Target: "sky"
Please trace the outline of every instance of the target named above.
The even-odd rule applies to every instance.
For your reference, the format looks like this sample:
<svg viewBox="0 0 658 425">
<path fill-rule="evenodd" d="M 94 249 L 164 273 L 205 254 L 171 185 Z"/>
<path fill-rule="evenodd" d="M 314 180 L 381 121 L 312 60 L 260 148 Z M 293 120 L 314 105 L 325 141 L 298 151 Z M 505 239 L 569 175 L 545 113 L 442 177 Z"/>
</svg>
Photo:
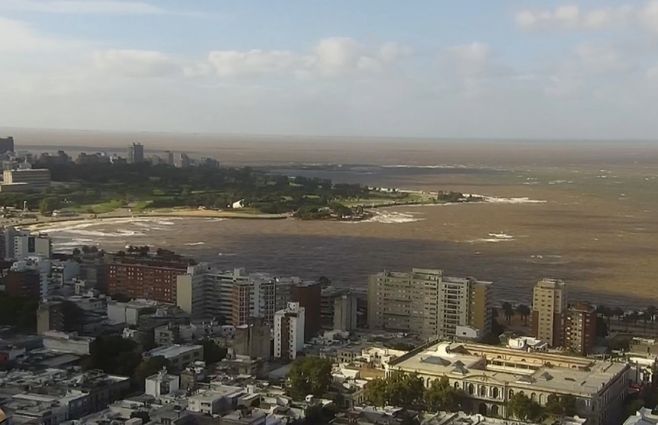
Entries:
<svg viewBox="0 0 658 425">
<path fill-rule="evenodd" d="M 589 139 L 658 139 L 658 0 L 583 1 L 577 2 L 490 0 L 331 0 L 0 0 L 0 127 L 297 135 L 457 138 Z"/>
</svg>

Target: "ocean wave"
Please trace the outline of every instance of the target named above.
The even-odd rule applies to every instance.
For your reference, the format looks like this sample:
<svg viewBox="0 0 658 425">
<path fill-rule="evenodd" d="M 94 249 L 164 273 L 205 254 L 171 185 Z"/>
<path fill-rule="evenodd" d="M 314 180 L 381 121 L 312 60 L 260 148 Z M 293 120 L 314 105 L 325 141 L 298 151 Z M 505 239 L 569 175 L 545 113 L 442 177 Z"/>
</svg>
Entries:
<svg viewBox="0 0 658 425">
<path fill-rule="evenodd" d="M 96 230 L 92 230 L 89 228 L 104 226 L 131 225 L 146 230 L 165 230 L 167 226 L 171 226 L 176 224 L 172 221 L 159 218 L 143 217 L 124 217 L 121 218 L 91 219 L 82 221 L 72 221 L 33 226 L 28 226 L 29 229 L 52 234 L 62 233 L 67 234 L 74 234 L 88 236 L 110 237 L 133 236 L 143 236 L 145 233 L 127 229 L 118 229 L 112 232 L 108 232 Z"/>
<path fill-rule="evenodd" d="M 382 165 L 381 168 L 399 168 L 422 169 L 462 169 L 469 168 L 465 165 L 460 164 L 452 165 L 419 165 L 397 164 L 391 164 L 387 165 Z"/>
<path fill-rule="evenodd" d="M 183 244 L 186 246 L 196 246 L 205 245 L 205 242 L 201 241 L 199 242 L 191 242 Z"/>
<path fill-rule="evenodd" d="M 541 200 L 531 199 L 527 197 L 511 197 L 513 198 L 496 197 L 477 195 L 472 195 L 475 197 L 482 197 L 485 202 L 489 203 L 512 204 L 542 204 L 548 202 L 545 200 Z"/>
<path fill-rule="evenodd" d="M 399 224 L 423 221 L 425 218 L 419 218 L 415 217 L 413 213 L 393 212 L 377 212 L 374 216 L 369 219 L 359 222 L 352 222 L 355 223 L 371 223 L 394 224 Z"/>
<path fill-rule="evenodd" d="M 514 236 L 507 234 L 503 232 L 496 233 L 488 233 L 489 237 L 485 238 L 479 238 L 474 240 L 470 240 L 466 242 L 473 243 L 477 243 L 481 242 L 488 243 L 494 243 L 514 241 L 515 240 Z"/>
</svg>

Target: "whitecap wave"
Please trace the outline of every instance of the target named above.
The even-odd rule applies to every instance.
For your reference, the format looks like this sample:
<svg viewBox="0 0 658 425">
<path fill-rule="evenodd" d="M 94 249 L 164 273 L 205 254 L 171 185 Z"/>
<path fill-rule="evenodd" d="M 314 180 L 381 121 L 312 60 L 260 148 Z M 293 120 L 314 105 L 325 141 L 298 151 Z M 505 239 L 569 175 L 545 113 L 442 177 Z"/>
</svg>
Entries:
<svg viewBox="0 0 658 425">
<path fill-rule="evenodd" d="M 460 164 L 450 165 L 419 165 L 397 164 L 391 164 L 387 165 L 382 165 L 381 168 L 399 168 L 422 169 L 462 169 L 469 168 L 465 165 Z"/>
<path fill-rule="evenodd" d="M 515 240 L 514 236 L 507 234 L 503 232 L 497 233 L 488 233 L 489 237 L 485 238 L 479 238 L 474 240 L 470 240 L 466 242 L 473 243 L 477 243 L 481 242 L 486 243 L 494 243 L 514 241 Z"/>
<path fill-rule="evenodd" d="M 368 219 L 360 222 L 372 223 L 393 224 L 398 224 L 416 222 L 425 220 L 422 218 L 415 217 L 414 213 L 396 212 L 377 212 L 374 216 Z"/>
<path fill-rule="evenodd" d="M 509 198 L 503 197 L 496 197 L 480 195 L 473 194 L 472 196 L 477 197 L 481 197 L 484 201 L 488 203 L 511 204 L 540 204 L 547 203 L 547 200 L 539 200 L 533 199 L 526 197 L 513 197 Z"/>
<path fill-rule="evenodd" d="M 186 246 L 196 246 L 205 245 L 205 242 L 201 241 L 197 242 L 191 242 L 183 244 Z"/>
</svg>

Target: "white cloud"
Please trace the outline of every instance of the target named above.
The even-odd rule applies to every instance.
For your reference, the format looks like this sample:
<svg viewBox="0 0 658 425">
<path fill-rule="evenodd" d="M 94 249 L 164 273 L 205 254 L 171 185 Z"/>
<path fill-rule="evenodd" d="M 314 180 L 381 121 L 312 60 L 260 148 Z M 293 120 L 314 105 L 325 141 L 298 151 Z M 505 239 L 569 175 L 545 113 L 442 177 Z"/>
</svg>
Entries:
<svg viewBox="0 0 658 425">
<path fill-rule="evenodd" d="M 279 50 L 266 51 L 255 49 L 254 50 L 244 51 L 227 50 L 223 51 L 211 51 L 208 56 L 208 61 L 216 73 L 220 77 L 253 76 L 268 74 L 278 74 L 288 72 L 298 64 L 300 59 L 297 55 L 289 51 Z"/>
<path fill-rule="evenodd" d="M 658 33 L 658 0 L 654 0 L 646 3 L 646 5 L 641 9 L 640 14 L 640 22 L 649 30 Z"/>
<path fill-rule="evenodd" d="M 121 75 L 131 77 L 161 77 L 173 75 L 182 72 L 182 68 L 175 60 L 163 53 L 157 51 L 141 50 L 126 50 L 113 49 L 105 51 L 97 52 L 94 55 L 94 63 L 98 69 L 109 72 L 116 75 Z"/>
<path fill-rule="evenodd" d="M 0 52 L 15 52 L 20 53 L 28 51 L 41 50 L 49 50 L 80 47 L 83 43 L 73 40 L 69 40 L 43 34 L 40 33 L 24 22 L 0 17 Z"/>
<path fill-rule="evenodd" d="M 243 51 L 229 50 L 211 51 L 208 55 L 207 64 L 201 63 L 187 67 L 185 73 L 189 76 L 207 75 L 209 70 L 213 70 L 220 77 L 250 77 L 267 75 L 278 76 L 291 76 L 301 78 L 324 77 L 337 77 L 362 72 L 378 72 L 384 69 L 386 65 L 391 65 L 408 53 L 410 49 L 395 43 L 386 43 L 374 48 L 364 46 L 353 39 L 345 37 L 331 37 L 320 40 L 308 53 L 285 50 L 262 50 L 258 49 Z"/>
<path fill-rule="evenodd" d="M 577 4 L 566 4 L 551 9 L 535 10 L 522 10 L 516 13 L 515 20 L 518 26 L 526 30 L 558 30 L 562 29 L 579 30 L 600 30 L 626 26 L 642 20 L 646 13 L 644 9 L 628 4 L 612 7 L 605 7 L 588 10 L 582 10 Z M 654 4 L 658 4 L 657 0 L 651 0 L 646 3 L 645 9 Z"/>
<path fill-rule="evenodd" d="M 166 13 L 163 9 L 150 3 L 138 1 L 106 0 L 2 0 L 0 3 L 0 10 L 27 12 L 71 14 L 97 14 L 120 15 L 149 15 Z"/>
<path fill-rule="evenodd" d="M 658 83 L 658 65 L 655 65 L 648 69 L 646 75 L 647 77 L 650 81 Z"/>
</svg>

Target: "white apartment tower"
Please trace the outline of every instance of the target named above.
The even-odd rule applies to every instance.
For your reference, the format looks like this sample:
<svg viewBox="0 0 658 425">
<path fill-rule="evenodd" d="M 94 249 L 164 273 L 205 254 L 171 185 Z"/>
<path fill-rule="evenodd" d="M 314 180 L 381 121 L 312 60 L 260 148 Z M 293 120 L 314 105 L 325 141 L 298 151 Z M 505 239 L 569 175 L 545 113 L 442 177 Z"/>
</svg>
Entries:
<svg viewBox="0 0 658 425">
<path fill-rule="evenodd" d="M 535 285 L 533 292 L 532 319 L 532 325 L 534 333 L 537 338 L 547 342 L 551 346 L 560 346 L 562 343 L 562 324 L 567 307 L 567 300 L 566 285 L 564 281 L 557 279 L 544 278 Z"/>
<path fill-rule="evenodd" d="M 468 326 L 478 329 L 483 336 L 491 331 L 491 303 L 489 294 L 491 283 L 469 278 L 446 277 L 441 270 L 413 268 L 411 272 L 382 272 L 370 277 L 368 288 L 368 320 L 370 329 L 381 329 L 415 333 L 428 338 L 456 336 L 456 326 Z"/>
<path fill-rule="evenodd" d="M 345 294 L 334 299 L 334 305 L 333 326 L 334 330 L 349 331 L 356 329 L 357 325 L 357 301 L 356 297 L 350 294 Z"/>
<path fill-rule="evenodd" d="M 296 359 L 297 352 L 302 351 L 304 346 L 304 337 L 305 309 L 296 302 L 289 302 L 285 309 L 276 312 L 274 318 L 274 356 L 277 359 L 292 360 Z"/>
<path fill-rule="evenodd" d="M 247 273 L 242 267 L 227 271 L 216 269 L 203 262 L 197 265 L 188 267 L 187 273 L 177 276 L 177 305 L 190 314 L 195 319 L 225 318 L 226 322 L 236 326 L 247 324 L 250 318 L 262 318 L 268 323 L 272 323 L 276 309 L 277 279 L 268 274 L 260 273 Z"/>
</svg>

